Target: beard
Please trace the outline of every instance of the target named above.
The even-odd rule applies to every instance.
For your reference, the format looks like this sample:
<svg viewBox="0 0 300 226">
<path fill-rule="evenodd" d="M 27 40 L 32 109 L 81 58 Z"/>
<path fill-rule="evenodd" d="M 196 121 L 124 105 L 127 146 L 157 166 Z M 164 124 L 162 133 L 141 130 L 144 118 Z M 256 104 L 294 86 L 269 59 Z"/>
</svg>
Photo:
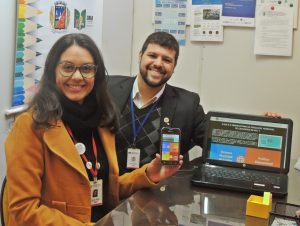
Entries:
<svg viewBox="0 0 300 226">
<path fill-rule="evenodd" d="M 163 85 L 169 80 L 171 76 L 167 76 L 164 72 L 164 74 L 159 82 L 154 82 L 150 80 L 150 75 L 148 75 L 148 67 L 146 70 L 142 70 L 140 67 L 140 74 L 144 82 L 150 87 L 155 88 L 159 87 Z"/>
</svg>

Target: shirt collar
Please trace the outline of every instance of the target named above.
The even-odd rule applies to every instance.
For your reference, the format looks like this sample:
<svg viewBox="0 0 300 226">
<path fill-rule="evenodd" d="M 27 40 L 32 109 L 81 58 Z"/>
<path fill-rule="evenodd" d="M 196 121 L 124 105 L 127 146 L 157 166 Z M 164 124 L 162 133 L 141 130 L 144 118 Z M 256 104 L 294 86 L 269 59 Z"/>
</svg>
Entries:
<svg viewBox="0 0 300 226">
<path fill-rule="evenodd" d="M 133 100 L 136 106 L 140 109 L 144 108 L 155 102 L 160 98 L 163 93 L 165 89 L 166 84 L 165 83 L 161 90 L 148 101 L 145 104 L 142 100 L 142 99 L 138 86 L 138 77 L 136 77 L 133 85 L 132 94 Z"/>
</svg>

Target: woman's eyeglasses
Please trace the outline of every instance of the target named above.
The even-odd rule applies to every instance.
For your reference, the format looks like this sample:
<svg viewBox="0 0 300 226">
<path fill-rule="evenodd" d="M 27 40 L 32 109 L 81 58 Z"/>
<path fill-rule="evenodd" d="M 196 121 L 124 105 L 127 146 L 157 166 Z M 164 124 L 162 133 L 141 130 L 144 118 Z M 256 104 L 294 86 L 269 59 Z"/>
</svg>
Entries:
<svg viewBox="0 0 300 226">
<path fill-rule="evenodd" d="M 97 71 L 97 66 L 93 64 L 85 64 L 78 66 L 73 65 L 75 64 L 68 62 L 65 61 L 58 63 L 58 67 L 59 71 L 63 77 L 72 77 L 73 75 L 77 70 L 78 69 L 83 78 L 93 78 L 95 75 Z"/>
</svg>

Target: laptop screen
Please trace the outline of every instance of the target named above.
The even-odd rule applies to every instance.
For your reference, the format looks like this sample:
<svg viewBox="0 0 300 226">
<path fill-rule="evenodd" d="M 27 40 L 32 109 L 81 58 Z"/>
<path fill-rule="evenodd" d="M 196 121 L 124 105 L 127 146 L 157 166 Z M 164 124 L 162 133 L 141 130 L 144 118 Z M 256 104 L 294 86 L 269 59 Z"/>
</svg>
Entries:
<svg viewBox="0 0 300 226">
<path fill-rule="evenodd" d="M 208 120 L 208 128 L 206 136 L 205 153 L 208 161 L 220 164 L 238 166 L 242 168 L 254 168 L 264 170 L 288 172 L 290 155 L 292 130 L 292 121 L 289 119 L 281 119 L 262 116 L 249 115 L 218 112 L 210 112 L 207 114 Z"/>
</svg>

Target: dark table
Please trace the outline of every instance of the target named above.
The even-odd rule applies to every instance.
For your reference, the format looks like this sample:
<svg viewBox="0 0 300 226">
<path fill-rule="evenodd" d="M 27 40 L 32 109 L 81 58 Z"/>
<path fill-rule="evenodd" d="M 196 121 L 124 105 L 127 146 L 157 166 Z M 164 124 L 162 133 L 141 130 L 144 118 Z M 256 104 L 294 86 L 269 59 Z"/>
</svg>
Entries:
<svg viewBox="0 0 300 226">
<path fill-rule="evenodd" d="M 183 167 L 180 171 L 166 181 L 161 182 L 156 188 L 140 190 L 124 201 L 116 208 L 99 221 L 96 225 L 103 225 L 128 226 L 132 225 L 143 226 L 164 226 L 171 225 L 194 226 L 198 225 L 209 226 L 263 226 L 268 225 L 268 221 L 260 218 L 246 216 L 246 202 L 250 195 L 246 193 L 234 192 L 218 189 L 214 189 L 194 186 L 190 182 L 190 178 L 193 170 L 197 164 L 189 164 Z M 300 204 L 300 171 L 294 169 L 295 159 L 291 164 L 289 175 L 288 195 L 283 198 L 273 198 L 273 206 L 276 201 L 288 202 L 295 204 Z"/>
</svg>

